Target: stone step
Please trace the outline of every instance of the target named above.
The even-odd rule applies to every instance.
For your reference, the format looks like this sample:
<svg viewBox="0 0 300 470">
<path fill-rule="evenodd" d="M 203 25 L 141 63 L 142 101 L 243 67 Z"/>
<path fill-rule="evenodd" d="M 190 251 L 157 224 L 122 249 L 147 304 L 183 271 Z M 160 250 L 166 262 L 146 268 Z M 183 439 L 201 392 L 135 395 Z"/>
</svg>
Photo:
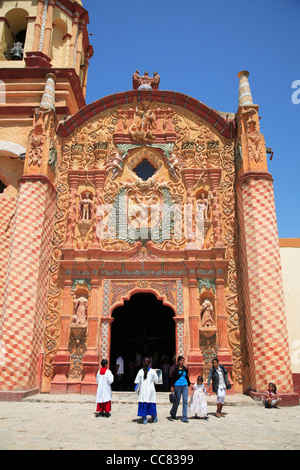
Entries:
<svg viewBox="0 0 300 470">
<path fill-rule="evenodd" d="M 95 403 L 95 395 L 90 395 L 68 394 L 63 395 L 49 394 L 38 394 L 24 399 L 23 402 L 40 403 L 73 403 L 84 404 Z M 233 395 L 226 396 L 226 406 L 261 406 L 260 402 L 254 400 L 248 396 L 240 394 Z M 138 395 L 134 392 L 130 391 L 128 392 L 112 392 L 112 404 L 138 404 Z M 169 392 L 157 392 L 157 405 L 171 406 L 169 399 Z M 207 400 L 208 405 L 216 406 L 216 395 L 211 395 Z"/>
</svg>

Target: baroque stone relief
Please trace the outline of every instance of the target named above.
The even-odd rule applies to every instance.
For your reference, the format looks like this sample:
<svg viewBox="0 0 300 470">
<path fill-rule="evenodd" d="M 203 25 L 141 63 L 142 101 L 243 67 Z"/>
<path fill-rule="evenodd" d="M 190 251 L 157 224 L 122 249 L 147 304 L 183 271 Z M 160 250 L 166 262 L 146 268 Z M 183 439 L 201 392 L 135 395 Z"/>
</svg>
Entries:
<svg viewBox="0 0 300 470">
<path fill-rule="evenodd" d="M 109 223 L 103 224 L 108 236 L 101 239 L 97 236 L 97 228 L 101 220 L 109 220 L 107 206 L 113 206 L 122 194 L 126 194 L 132 207 L 129 215 L 132 223 L 149 221 L 149 217 L 158 217 L 157 222 L 162 223 L 162 215 L 149 212 L 149 208 L 162 201 L 171 212 L 175 204 L 181 211 L 185 203 L 198 201 L 205 228 L 205 239 L 201 248 L 210 250 L 218 240 L 224 244 L 229 265 L 226 293 L 226 304 L 228 319 L 229 341 L 233 356 L 235 378 L 241 383 L 247 373 L 245 339 L 241 335 L 243 324 L 243 311 L 239 301 L 239 288 L 238 231 L 237 227 L 234 185 L 235 179 L 234 142 L 228 141 L 214 131 L 212 127 L 193 114 L 181 108 L 158 103 L 147 103 L 138 110 L 133 105 L 125 105 L 105 112 L 90 121 L 62 142 L 62 150 L 58 152 L 57 175 L 57 185 L 58 195 L 51 265 L 50 286 L 45 335 L 45 377 L 51 377 L 53 359 L 57 351 L 59 339 L 60 285 L 60 262 L 63 247 L 67 245 L 86 251 L 93 244 L 104 250 L 116 250 L 123 254 L 137 244 L 138 240 L 110 238 Z M 171 239 L 150 239 L 146 237 L 148 260 L 152 257 L 151 248 L 153 244 L 160 250 L 184 250 L 187 242 L 186 236 L 176 237 L 176 220 L 173 216 L 171 226 Z M 155 138 L 139 141 L 131 138 L 129 130 L 139 120 L 147 123 Z M 144 181 L 135 174 L 134 169 L 145 158 L 156 170 L 151 178 Z M 219 171 L 219 179 L 216 184 L 210 177 Z M 144 213 L 136 214 L 135 208 L 140 203 Z M 84 210 L 84 191 L 89 192 Z M 170 135 L 170 142 L 163 141 L 162 136 Z M 87 233 L 82 225 L 90 225 Z M 151 123 L 154 115 L 156 124 Z M 218 222 L 214 228 L 213 220 Z M 100 205 L 102 212 L 97 212 Z"/>
</svg>

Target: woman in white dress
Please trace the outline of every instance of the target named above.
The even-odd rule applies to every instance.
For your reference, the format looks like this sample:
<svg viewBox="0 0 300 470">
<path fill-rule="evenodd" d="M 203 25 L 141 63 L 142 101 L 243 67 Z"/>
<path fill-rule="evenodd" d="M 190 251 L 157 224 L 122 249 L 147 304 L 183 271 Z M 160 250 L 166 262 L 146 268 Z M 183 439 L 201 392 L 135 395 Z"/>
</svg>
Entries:
<svg viewBox="0 0 300 470">
<path fill-rule="evenodd" d="M 146 357 L 143 362 L 143 368 L 139 370 L 135 380 L 136 385 L 135 390 L 138 391 L 139 395 L 138 411 L 137 415 L 143 419 L 143 424 L 147 424 L 148 421 L 147 416 L 150 415 L 154 423 L 158 422 L 157 421 L 156 394 L 155 386 L 158 382 L 158 378 L 156 370 L 150 368 L 150 364 L 151 362 L 150 358 Z"/>
<path fill-rule="evenodd" d="M 96 397 L 97 408 L 96 411 L 96 417 L 103 416 L 108 417 L 110 416 L 112 395 L 111 386 L 114 380 L 114 377 L 110 370 L 107 367 L 108 361 L 104 359 L 101 362 L 101 369 L 98 371 L 96 380 L 98 385 Z"/>
<path fill-rule="evenodd" d="M 193 388 L 194 392 L 191 398 L 190 404 L 189 407 L 191 412 L 195 413 L 195 418 L 199 417 L 199 414 L 203 414 L 205 419 L 207 419 L 207 401 L 206 396 L 210 396 L 209 395 L 203 383 L 203 377 L 199 376 L 198 375 L 197 381 L 198 382 L 194 384 Z"/>
</svg>

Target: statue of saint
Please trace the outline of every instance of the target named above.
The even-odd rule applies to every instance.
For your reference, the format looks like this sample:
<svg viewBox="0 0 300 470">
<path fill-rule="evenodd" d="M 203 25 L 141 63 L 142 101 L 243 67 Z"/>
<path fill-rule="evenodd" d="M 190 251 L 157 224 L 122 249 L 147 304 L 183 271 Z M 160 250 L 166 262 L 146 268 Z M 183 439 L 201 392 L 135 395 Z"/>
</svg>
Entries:
<svg viewBox="0 0 300 470">
<path fill-rule="evenodd" d="M 89 192 L 86 192 L 84 197 L 83 198 L 80 194 L 80 220 L 92 220 L 93 216 L 93 201 Z"/>
<path fill-rule="evenodd" d="M 197 200 L 197 214 L 200 220 L 201 219 L 206 219 L 208 218 L 209 200 L 206 196 L 205 193 L 202 193 L 200 197 L 201 198 Z"/>
<path fill-rule="evenodd" d="M 213 306 L 210 300 L 209 299 L 205 299 L 202 303 L 200 307 L 200 309 L 201 327 L 209 327 L 214 326 L 213 317 L 214 311 Z"/>
<path fill-rule="evenodd" d="M 84 296 L 81 296 L 77 299 L 75 295 L 74 298 L 73 302 L 74 310 L 73 323 L 80 324 L 85 324 L 87 320 L 88 303 L 88 299 Z"/>
</svg>

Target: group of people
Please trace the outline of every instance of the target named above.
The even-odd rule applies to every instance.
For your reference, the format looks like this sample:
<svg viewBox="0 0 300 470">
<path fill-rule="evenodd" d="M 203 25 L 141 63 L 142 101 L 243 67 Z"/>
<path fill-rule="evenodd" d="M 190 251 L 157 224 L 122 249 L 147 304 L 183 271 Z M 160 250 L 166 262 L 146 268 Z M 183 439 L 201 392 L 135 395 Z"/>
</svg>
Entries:
<svg viewBox="0 0 300 470">
<path fill-rule="evenodd" d="M 209 374 L 206 388 L 203 382 L 203 377 L 199 376 L 196 383 L 192 386 L 193 392 L 189 405 L 189 409 L 198 419 L 201 413 L 206 420 L 208 418 L 207 411 L 207 401 L 206 397 L 210 395 L 208 391 L 211 383 L 213 392 L 217 395 L 217 407 L 216 416 L 219 418 L 224 416 L 222 409 L 225 402 L 226 392 L 231 386 L 226 368 L 219 362 L 218 358 L 213 358 L 212 365 Z M 135 390 L 138 394 L 138 410 L 137 415 L 141 418 L 143 424 L 148 424 L 148 416 L 151 416 L 152 422 L 157 423 L 157 417 L 156 392 L 155 386 L 158 382 L 157 369 L 151 368 L 151 358 L 145 356 L 141 368 L 138 372 L 135 379 Z M 182 414 L 181 421 L 188 424 L 188 392 L 191 385 L 188 368 L 184 364 L 185 361 L 183 356 L 178 356 L 177 362 L 173 367 L 173 371 L 170 380 L 170 389 L 171 393 L 170 398 L 172 405 L 169 419 L 172 420 L 176 419 L 177 411 L 182 397 Z M 111 385 L 114 380 L 114 376 L 107 367 L 109 361 L 101 360 L 101 368 L 97 374 L 97 383 L 98 385 L 96 399 L 97 407 L 96 412 L 96 416 L 110 417 L 112 396 Z M 277 405 L 280 399 L 274 384 L 269 384 L 268 392 L 265 398 L 265 406 L 269 408 Z"/>
</svg>

